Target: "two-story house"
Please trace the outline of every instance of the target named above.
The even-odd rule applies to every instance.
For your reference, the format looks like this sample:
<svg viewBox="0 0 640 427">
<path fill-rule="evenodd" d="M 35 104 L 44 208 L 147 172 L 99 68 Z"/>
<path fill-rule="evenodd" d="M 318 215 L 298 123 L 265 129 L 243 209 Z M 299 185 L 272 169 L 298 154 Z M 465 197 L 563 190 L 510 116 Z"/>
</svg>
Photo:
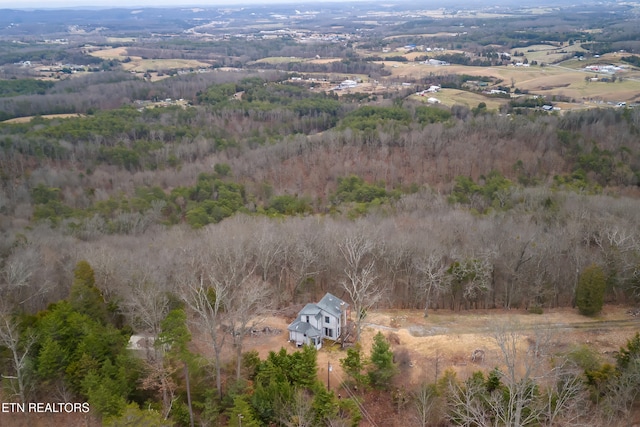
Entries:
<svg viewBox="0 0 640 427">
<path fill-rule="evenodd" d="M 309 303 L 300 311 L 296 320 L 288 326 L 289 336 L 289 340 L 293 342 L 298 346 L 306 345 L 312 345 L 318 349 L 321 348 L 323 339 L 329 339 L 337 342 L 346 329 L 349 312 L 349 305 L 328 292 L 317 304 Z"/>
</svg>

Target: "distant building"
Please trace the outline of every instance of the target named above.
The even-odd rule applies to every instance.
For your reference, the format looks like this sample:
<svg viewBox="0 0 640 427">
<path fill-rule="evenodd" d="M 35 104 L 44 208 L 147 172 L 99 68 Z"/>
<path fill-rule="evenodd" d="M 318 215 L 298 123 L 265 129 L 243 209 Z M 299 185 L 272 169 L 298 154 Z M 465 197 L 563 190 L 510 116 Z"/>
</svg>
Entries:
<svg viewBox="0 0 640 427">
<path fill-rule="evenodd" d="M 354 88 L 358 86 L 358 84 L 356 81 L 352 80 L 344 80 L 344 81 L 340 83 L 337 87 L 337 89 L 341 90 L 344 89 Z"/>
<path fill-rule="evenodd" d="M 440 91 L 441 89 L 441 87 L 439 86 L 433 85 L 428 88 L 430 89 L 423 90 L 419 92 L 416 93 L 416 95 L 421 96 L 425 96 L 428 94 L 432 93 L 436 93 Z"/>
<path fill-rule="evenodd" d="M 449 63 L 445 61 L 441 61 L 436 59 L 429 59 L 423 63 L 434 66 L 446 66 L 450 65 Z"/>
</svg>

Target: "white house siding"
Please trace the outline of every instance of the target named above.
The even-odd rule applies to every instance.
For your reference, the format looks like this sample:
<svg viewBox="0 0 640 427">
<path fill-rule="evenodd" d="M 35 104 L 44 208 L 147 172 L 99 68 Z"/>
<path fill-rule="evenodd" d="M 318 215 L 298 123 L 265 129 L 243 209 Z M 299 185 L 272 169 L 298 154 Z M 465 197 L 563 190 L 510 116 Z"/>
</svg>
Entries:
<svg viewBox="0 0 640 427">
<path fill-rule="evenodd" d="M 297 346 L 305 343 L 310 344 L 313 338 L 317 337 L 316 348 L 321 348 L 321 339 L 329 339 L 337 342 L 341 336 L 343 325 L 347 324 L 349 305 L 331 294 L 327 293 L 318 304 L 308 304 L 300 311 L 296 320 L 288 327 L 290 340 L 296 342 Z"/>
<path fill-rule="evenodd" d="M 308 318 L 309 318 L 307 321 L 307 315 L 301 314 L 298 319 L 299 320 L 308 323 L 314 327 L 319 330 L 322 330 L 322 319 L 318 319 L 314 316 L 309 315 Z"/>
<path fill-rule="evenodd" d="M 335 340 L 340 336 L 341 331 L 341 327 L 340 320 L 336 318 L 330 314 L 323 312 L 321 328 L 317 328 L 322 331 L 324 337 Z M 332 334 L 328 334 L 326 331 L 327 328 L 332 330 Z M 325 317 L 328 317 L 329 323 L 326 322 Z"/>
<path fill-rule="evenodd" d="M 294 342 L 297 346 L 308 345 L 312 345 L 312 339 L 304 334 L 296 331 L 290 331 L 289 336 L 289 341 Z M 322 346 L 322 339 L 318 336 L 316 346 L 315 344 L 316 349 L 320 349 Z"/>
</svg>

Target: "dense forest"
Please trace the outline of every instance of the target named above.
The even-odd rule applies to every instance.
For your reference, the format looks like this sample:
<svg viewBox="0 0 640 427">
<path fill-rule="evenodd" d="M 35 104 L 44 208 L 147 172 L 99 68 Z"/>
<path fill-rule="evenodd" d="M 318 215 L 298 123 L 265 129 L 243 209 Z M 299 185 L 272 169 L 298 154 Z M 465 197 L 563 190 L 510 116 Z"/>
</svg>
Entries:
<svg viewBox="0 0 640 427">
<path fill-rule="evenodd" d="M 248 426 L 277 422 L 303 406 L 314 423 L 347 422 L 355 426 L 362 415 L 355 402 L 326 392 L 308 372 L 316 364 L 314 351 L 273 353 L 266 361 L 241 351 L 249 313 L 278 309 L 311 300 L 328 291 L 345 297 L 345 279 L 356 276 L 375 296 L 362 309 L 383 308 L 445 309 L 510 308 L 542 312 L 548 308 L 577 305 L 586 314 L 598 311 L 604 302 L 633 304 L 640 297 L 638 199 L 638 110 L 612 109 L 553 115 L 538 113 L 500 115 L 481 109 L 429 107 L 398 99 L 377 100 L 366 105 L 277 80 L 227 75 L 227 82 L 210 84 L 194 93 L 191 105 L 137 109 L 127 106 L 95 111 L 82 117 L 0 125 L 2 185 L 2 333 L 5 367 L 17 380 L 6 381 L 23 402 L 59 391 L 86 399 L 105 423 L 138 413 L 136 403 L 152 402 L 172 423 L 187 424 L 193 415 L 202 423 L 232 423 L 241 411 Z M 439 402 L 429 416 L 464 424 L 456 401 L 475 387 L 516 387 L 490 375 L 460 383 L 452 377 L 422 392 Z M 379 372 L 372 349 L 372 366 L 350 370 L 354 382 L 385 389 L 396 368 L 381 355 Z M 633 374 L 620 358 L 617 365 L 582 367 L 596 377 L 583 390 L 622 387 L 616 379 Z M 132 358 L 124 349 L 131 331 L 150 334 L 171 345 L 155 349 L 146 361 Z M 211 335 L 214 370 L 189 346 L 190 331 Z M 586 400 L 590 413 L 616 417 L 630 408 L 629 403 L 609 409 Z M 237 352 L 236 367 L 222 366 L 222 350 L 232 343 Z M 238 331 L 225 345 L 218 321 Z M 211 374 L 218 394 L 206 387 Z M 540 413 L 536 421 L 551 426 Z M 527 398 L 528 406 L 543 395 Z M 357 361 L 365 355 L 350 353 Z"/>
<path fill-rule="evenodd" d="M 495 344 L 500 363 L 464 377 L 434 361 L 435 376 L 408 387 L 410 357 L 393 345 L 393 334 L 377 334 L 370 343 L 348 342 L 345 348 L 275 348 L 266 356 L 247 348 L 260 320 L 268 316 L 292 319 L 299 308 L 329 292 L 350 303 L 357 334 L 372 311 L 418 310 L 428 321 L 435 313 L 518 312 L 533 316 L 561 308 L 594 318 L 609 303 L 634 309 L 640 301 L 640 109 L 624 105 L 573 111 L 543 110 L 544 97 L 515 100 L 491 110 L 484 101 L 475 106 L 429 104 L 412 95 L 433 85 L 463 90 L 473 80 L 511 91 L 498 78 L 441 72 L 413 80 L 405 87 L 393 76 L 388 91 L 356 93 L 326 88 L 356 74 L 379 80 L 391 75 L 391 61 L 409 62 L 405 56 L 362 56 L 362 48 L 438 43 L 466 51 L 423 56 L 469 65 L 506 66 L 509 62 L 496 52 L 537 43 L 584 44 L 590 55 L 636 47 L 635 26 L 619 19 L 626 6 L 620 5 L 608 16 L 597 16 L 589 5 L 581 15 L 572 6 L 559 15 L 464 18 L 437 19 L 401 20 L 380 15 L 383 26 L 345 20 L 345 32 L 331 42 L 300 43 L 292 36 L 231 38 L 223 25 L 221 37 L 206 43 L 173 35 L 109 42 L 96 32 L 85 36 L 97 45 L 124 48 L 131 57 L 210 61 L 205 72 L 170 72 L 153 82 L 149 73 L 124 72 L 120 60 L 99 59 L 84 52 L 85 45 L 0 44 L 0 153 L 0 399 L 13 404 L 85 402 L 91 408 L 84 424 L 116 426 L 339 426 L 384 425 L 366 410 L 369 403 L 398 425 L 437 426 L 612 426 L 637 415 L 640 392 L 640 335 L 632 336 L 618 352 L 601 355 L 587 344 L 553 351 L 551 330 L 528 331 L 507 321 L 486 334 Z M 70 61 L 88 66 L 84 73 L 41 80 L 17 61 Z M 344 374 L 341 393 L 319 379 L 319 357 L 328 352 Z M 240 10 L 214 11 L 235 24 L 270 18 L 270 12 L 260 9 L 255 16 Z M 196 10 L 183 9 L 169 27 L 177 32 L 189 27 Z M 129 11 L 112 11 L 109 23 L 127 15 L 119 35 L 130 34 Z M 158 31 L 157 11 L 141 10 L 139 18 Z M 131 352 L 131 336 L 145 337 L 146 348 Z M 62 29 L 53 19 L 32 26 Z M 637 56 L 629 54 L 620 59 L 637 66 Z M 301 73 L 319 73 L 314 80 L 300 78 Z M 424 35 L 426 25 L 442 34 Z M 524 353 L 515 343 L 528 343 Z M 278 61 L 295 56 L 306 60 Z"/>
</svg>

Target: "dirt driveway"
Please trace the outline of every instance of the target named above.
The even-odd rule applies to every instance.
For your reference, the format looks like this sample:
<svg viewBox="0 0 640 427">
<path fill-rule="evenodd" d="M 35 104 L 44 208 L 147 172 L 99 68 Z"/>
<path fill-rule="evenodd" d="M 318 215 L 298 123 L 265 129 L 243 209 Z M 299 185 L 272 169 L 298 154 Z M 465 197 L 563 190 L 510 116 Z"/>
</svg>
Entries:
<svg viewBox="0 0 640 427">
<path fill-rule="evenodd" d="M 539 315 L 517 310 L 480 310 L 457 312 L 443 310 L 433 311 L 427 319 L 420 310 L 379 310 L 370 312 L 362 336 L 363 349 L 368 354 L 374 335 L 379 331 L 389 338 L 396 356 L 396 361 L 407 374 L 402 377 L 406 386 L 424 381 L 433 381 L 447 369 L 454 369 L 462 379 L 476 370 L 488 370 L 501 365 L 502 358 L 493 336 L 498 326 L 508 324 L 519 330 L 524 351 L 536 334 L 545 331 L 551 338 L 551 347 L 547 353 L 555 354 L 567 351 L 578 345 L 587 345 L 597 350 L 604 360 L 613 360 L 613 354 L 631 338 L 640 328 L 640 318 L 628 315 L 629 307 L 607 306 L 599 316 L 592 318 L 579 315 L 576 310 L 568 308 L 549 310 Z M 293 344 L 289 343 L 287 330 L 288 320 L 283 317 L 276 316 L 265 319 L 262 325 L 281 330 L 280 334 L 262 334 L 246 339 L 246 350 L 258 350 L 261 358 L 265 358 L 270 350 L 277 351 L 283 346 L 290 351 L 295 351 Z M 319 378 L 326 383 L 328 364 L 332 365 L 331 388 L 337 387 L 340 380 L 344 379 L 338 361 L 345 357 L 345 352 L 338 347 L 325 345 L 318 353 Z M 470 357 L 475 350 L 484 351 L 484 359 L 473 362 Z"/>
</svg>

